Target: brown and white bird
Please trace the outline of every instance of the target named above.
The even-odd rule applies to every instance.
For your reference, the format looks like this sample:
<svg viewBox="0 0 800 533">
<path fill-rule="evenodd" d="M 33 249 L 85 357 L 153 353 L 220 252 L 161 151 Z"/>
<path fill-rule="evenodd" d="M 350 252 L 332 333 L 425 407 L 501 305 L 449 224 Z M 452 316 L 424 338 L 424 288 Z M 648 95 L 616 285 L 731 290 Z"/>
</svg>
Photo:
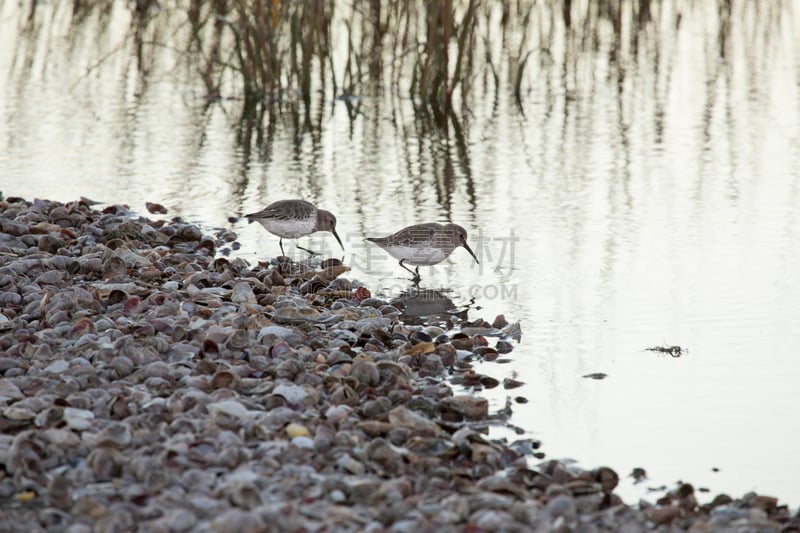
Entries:
<svg viewBox="0 0 800 533">
<path fill-rule="evenodd" d="M 413 281 L 417 282 L 421 279 L 419 275 L 419 266 L 425 266 L 438 264 L 448 257 L 456 247 L 464 247 L 479 264 L 477 257 L 467 243 L 467 231 L 461 226 L 455 224 L 423 223 L 406 227 L 391 235 L 380 238 L 367 238 L 367 240 L 376 244 L 395 258 L 399 260 L 400 266 L 407 270 L 414 275 Z M 404 264 L 417 265 L 414 272 Z"/>
<path fill-rule="evenodd" d="M 282 243 L 283 238 L 296 239 L 320 231 L 330 231 L 344 251 L 343 245 L 336 231 L 336 218 L 331 212 L 317 208 L 308 201 L 297 199 L 275 201 L 260 211 L 245 215 L 249 223 L 258 222 L 269 232 L 279 237 L 280 252 L 285 255 Z M 297 246 L 301 249 L 313 254 L 316 252 Z"/>
</svg>

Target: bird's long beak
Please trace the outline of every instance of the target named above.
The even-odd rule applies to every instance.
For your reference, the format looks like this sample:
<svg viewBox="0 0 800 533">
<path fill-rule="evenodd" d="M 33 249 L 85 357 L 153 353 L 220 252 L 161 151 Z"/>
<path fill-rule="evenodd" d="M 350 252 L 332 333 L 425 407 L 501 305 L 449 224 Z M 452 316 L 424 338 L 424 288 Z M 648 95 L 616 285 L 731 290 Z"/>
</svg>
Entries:
<svg viewBox="0 0 800 533">
<path fill-rule="evenodd" d="M 462 245 L 469 253 L 475 260 L 478 265 L 479 263 L 479 262 L 473 251 L 465 241 Z"/>
<path fill-rule="evenodd" d="M 341 247 L 344 252 L 344 248 L 341 240 L 340 239 L 334 228 L 334 230 L 331 231 L 334 236 Z"/>
</svg>

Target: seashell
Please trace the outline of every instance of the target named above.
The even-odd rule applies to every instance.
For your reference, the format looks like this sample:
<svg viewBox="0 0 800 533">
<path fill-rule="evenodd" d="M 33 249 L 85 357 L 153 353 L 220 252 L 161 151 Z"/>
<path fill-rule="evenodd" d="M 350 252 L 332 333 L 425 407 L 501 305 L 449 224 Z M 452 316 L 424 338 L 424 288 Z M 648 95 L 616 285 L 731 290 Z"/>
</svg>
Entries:
<svg viewBox="0 0 800 533">
<path fill-rule="evenodd" d="M 475 420 L 485 419 L 488 414 L 488 399 L 469 395 L 457 395 L 452 397 L 441 399 L 441 405 L 443 408 L 454 412 L 468 419 Z"/>
<path fill-rule="evenodd" d="M 408 428 L 414 431 L 421 431 L 436 435 L 440 434 L 442 430 L 439 425 L 428 418 L 402 405 L 400 405 L 391 410 L 388 415 L 389 422 L 395 426 L 399 426 Z"/>
<path fill-rule="evenodd" d="M 476 356 L 480 357 L 485 361 L 495 361 L 498 357 L 498 353 L 494 348 L 486 346 L 479 345 L 474 347 L 472 351 Z"/>
<path fill-rule="evenodd" d="M 357 288 L 354 292 L 354 299 L 359 302 L 363 302 L 371 297 L 371 293 L 367 288 L 362 286 Z"/>
<path fill-rule="evenodd" d="M 406 383 L 410 381 L 411 376 L 407 368 L 393 361 L 387 360 L 381 360 L 376 363 L 382 380 L 383 380 L 393 385 L 400 383 Z"/>
<path fill-rule="evenodd" d="M 239 304 L 245 303 L 250 304 L 256 304 L 256 297 L 250 284 L 244 281 L 235 284 L 231 293 L 231 302 Z"/>
<path fill-rule="evenodd" d="M 119 255 L 115 254 L 109 257 L 102 262 L 101 271 L 104 277 L 108 279 L 113 278 L 120 275 L 125 274 L 127 270 L 127 266 L 124 260 Z"/>
<path fill-rule="evenodd" d="M 405 461 L 403 454 L 399 453 L 389 442 L 382 438 L 375 438 L 368 443 L 365 449 L 366 456 L 370 461 L 372 466 L 379 466 L 382 470 L 381 474 L 384 476 L 390 476 L 395 475 L 400 472 L 403 468 Z"/>
<path fill-rule="evenodd" d="M 175 234 L 181 237 L 187 241 L 198 241 L 202 239 L 202 233 L 200 229 L 196 226 L 191 224 L 185 224 L 179 226 Z"/>
<path fill-rule="evenodd" d="M 250 343 L 250 335 L 248 331 L 240 329 L 235 331 L 229 335 L 226 344 L 230 349 L 237 350 L 241 350 L 247 347 Z"/>
<path fill-rule="evenodd" d="M 29 396 L 13 404 L 11 407 L 22 408 L 28 409 L 36 413 L 41 411 L 51 405 L 51 398 L 42 394 L 41 396 Z M 37 378 L 28 379 L 22 378 L 17 380 L 18 386 L 21 386 L 21 391 L 25 394 L 35 393 L 43 384 L 41 380 Z"/>
<path fill-rule="evenodd" d="M 445 373 L 445 368 L 440 358 L 435 353 L 431 353 L 423 358 L 420 365 L 419 372 L 421 376 L 438 375 Z"/>
<path fill-rule="evenodd" d="M 123 449 L 130 445 L 133 439 L 132 431 L 129 425 L 121 422 L 114 422 L 101 429 L 95 436 L 93 445 L 97 447 L 110 447 Z"/>
<path fill-rule="evenodd" d="M 330 425 L 323 423 L 317 426 L 314 436 L 314 447 L 317 452 L 324 452 L 330 450 L 334 443 L 334 430 Z"/>
<path fill-rule="evenodd" d="M 214 356 L 219 355 L 219 347 L 218 343 L 214 340 L 210 338 L 206 338 L 202 344 L 202 353 L 207 355 Z"/>
<path fill-rule="evenodd" d="M 203 252 L 207 253 L 209 255 L 214 256 L 216 249 L 216 244 L 213 239 L 208 238 L 204 238 L 200 240 L 194 248 L 194 252 L 198 253 Z"/>
<path fill-rule="evenodd" d="M 375 298 L 370 297 L 360 300 L 359 306 L 363 308 L 365 307 L 372 308 L 377 310 L 385 306 L 387 304 L 382 300 Z"/>
<path fill-rule="evenodd" d="M 184 314 L 189 315 L 194 315 L 200 311 L 200 307 L 196 301 L 190 300 L 183 300 L 180 305 L 180 309 Z"/>
<path fill-rule="evenodd" d="M 123 455 L 116 449 L 105 447 L 95 447 L 89 454 L 86 459 L 87 465 L 93 472 L 97 481 L 110 481 L 112 478 L 117 477 L 121 474 L 121 466 L 124 461 Z"/>
<path fill-rule="evenodd" d="M 606 494 L 611 494 L 617 486 L 619 482 L 619 476 L 614 470 L 608 467 L 599 467 L 591 472 L 592 478 L 602 485 L 602 491 Z"/>
<path fill-rule="evenodd" d="M 80 267 L 80 272 L 84 274 L 97 273 L 102 272 L 102 261 L 100 257 L 84 256 L 77 259 Z"/>
<path fill-rule="evenodd" d="M 455 453 L 455 445 L 450 441 L 446 439 L 438 437 L 431 437 L 419 435 L 415 435 L 408 438 L 404 443 L 404 447 L 410 452 L 418 455 L 431 456 L 440 456 L 451 455 Z"/>
<path fill-rule="evenodd" d="M 472 503 L 476 509 L 469 515 L 469 521 L 474 527 L 480 531 L 499 531 L 507 529 L 509 524 L 517 523 L 514 516 L 511 512 L 504 510 L 512 507 L 511 502 L 504 498 L 500 501 L 495 501 L 486 496 L 489 493 L 479 493 Z M 491 500 L 491 503 L 483 503 L 484 500 Z"/>
<path fill-rule="evenodd" d="M 391 432 L 394 428 L 392 424 L 388 422 L 376 420 L 367 420 L 356 423 L 356 428 L 364 432 L 369 437 L 385 436 Z"/>
<path fill-rule="evenodd" d="M 67 425 L 69 427 L 74 430 L 79 431 L 90 429 L 92 427 L 95 416 L 93 412 L 86 409 L 82 409 L 71 407 L 65 407 L 63 414 L 63 418 Z"/>
<path fill-rule="evenodd" d="M 15 404 L 3 410 L 3 415 L 6 419 L 14 421 L 29 421 L 35 418 L 37 413 L 33 410 L 29 408 L 19 406 Z"/>
<path fill-rule="evenodd" d="M 65 511 L 69 511 L 73 505 L 73 482 L 67 475 L 59 474 L 52 477 L 47 486 L 47 493 L 50 505 Z"/>
<path fill-rule="evenodd" d="M 242 532 L 248 532 L 267 531 L 266 524 L 259 514 L 255 512 L 246 512 L 242 510 L 234 508 L 226 511 L 214 518 L 211 524 L 212 530 L 222 533 L 231 531 Z"/>
<path fill-rule="evenodd" d="M 318 276 L 314 276 L 313 278 L 300 284 L 298 288 L 298 292 L 303 295 L 314 294 L 326 288 L 327 282 Z"/>
<path fill-rule="evenodd" d="M 517 380 L 513 378 L 504 378 L 502 383 L 505 390 L 512 389 L 520 387 L 524 385 L 525 383 L 521 381 Z"/>
<path fill-rule="evenodd" d="M 469 336 L 462 332 L 459 332 L 454 334 L 451 338 L 451 344 L 458 350 L 471 350 L 473 347 L 473 341 Z"/>
<path fill-rule="evenodd" d="M 339 339 L 344 341 L 350 345 L 355 345 L 359 339 L 359 335 L 352 331 L 345 329 L 335 329 L 331 332 L 336 339 Z"/>
<path fill-rule="evenodd" d="M 75 321 L 69 331 L 69 337 L 76 338 L 88 333 L 92 332 L 96 332 L 96 327 L 94 322 L 90 318 L 86 317 L 81 317 Z"/>
<path fill-rule="evenodd" d="M 4 307 L 12 305 L 19 305 L 22 301 L 22 296 L 16 292 L 10 290 L 0 293 L 0 302 Z M 3 314 L 0 314 L 0 331 L 9 330 L 13 328 L 13 324 L 9 318 Z"/>
<path fill-rule="evenodd" d="M 309 430 L 304 426 L 296 423 L 291 423 L 286 426 L 285 431 L 288 436 L 293 439 L 296 437 L 308 437 L 310 434 Z"/>
<path fill-rule="evenodd" d="M 503 340 L 498 340 L 495 347 L 497 353 L 503 354 L 510 353 L 513 349 L 513 345 L 507 341 Z"/>
<path fill-rule="evenodd" d="M 436 351 L 436 346 L 431 342 L 418 342 L 418 343 L 408 348 L 405 352 L 406 355 L 417 356 L 425 355 L 432 353 Z"/>
<path fill-rule="evenodd" d="M 309 397 L 309 393 L 304 387 L 289 383 L 282 383 L 273 388 L 273 395 L 282 397 L 287 402 L 290 404 L 297 405 L 301 404 Z"/>
<path fill-rule="evenodd" d="M 517 342 L 521 342 L 521 334 L 522 334 L 520 322 L 518 321 L 508 325 L 501 329 L 499 333 L 501 337 L 510 337 Z"/>
<path fill-rule="evenodd" d="M 364 344 L 363 348 L 364 352 L 377 352 L 381 353 L 386 352 L 387 348 L 382 342 L 375 338 L 371 337 L 368 342 Z"/>
<path fill-rule="evenodd" d="M 286 284 L 285 279 L 277 269 L 271 271 L 270 276 L 271 286 L 285 286 Z"/>
<path fill-rule="evenodd" d="M 231 484 L 233 486 L 226 487 L 225 491 L 232 503 L 239 508 L 247 510 L 255 509 L 263 503 L 260 493 L 256 485 L 251 481 L 242 481 Z"/>
<path fill-rule="evenodd" d="M 359 381 L 361 385 L 372 387 L 377 386 L 380 380 L 380 373 L 377 365 L 366 355 L 358 355 L 355 359 L 350 369 L 350 375 Z"/>
<path fill-rule="evenodd" d="M 280 362 L 275 369 L 275 376 L 282 379 L 293 380 L 301 373 L 305 371 L 305 365 L 297 359 L 287 359 Z"/>
<path fill-rule="evenodd" d="M 325 359 L 325 363 L 331 366 L 338 364 L 346 363 L 350 363 L 353 361 L 353 357 L 349 354 L 340 349 L 331 351 Z"/>
<path fill-rule="evenodd" d="M 238 428 L 242 421 L 253 418 L 253 414 L 239 402 L 235 400 L 225 400 L 219 402 L 209 403 L 206 407 L 210 414 L 214 423 L 223 428 Z"/>
<path fill-rule="evenodd" d="M 232 385 L 236 383 L 238 377 L 229 371 L 225 370 L 221 370 L 216 373 L 213 377 L 211 381 L 213 388 L 217 389 L 222 388 L 228 388 Z"/>
<path fill-rule="evenodd" d="M 331 394 L 330 399 L 333 404 L 356 405 L 359 401 L 359 396 L 349 385 L 344 384 L 337 387 Z"/>
<path fill-rule="evenodd" d="M 492 323 L 492 327 L 496 329 L 501 329 L 509 325 L 509 324 L 504 315 L 502 314 L 498 314 Z"/>
<path fill-rule="evenodd" d="M 167 214 L 168 210 L 162 205 L 158 203 L 150 202 L 146 202 L 145 205 L 148 212 L 155 214 Z"/>
<path fill-rule="evenodd" d="M 61 285 L 64 281 L 67 275 L 63 272 L 58 270 L 50 270 L 38 275 L 35 279 L 35 283 L 42 285 Z"/>
<path fill-rule="evenodd" d="M 271 346 L 269 350 L 269 355 L 274 358 L 283 358 L 290 354 L 294 353 L 294 351 L 285 340 L 280 340 Z"/>
<path fill-rule="evenodd" d="M 350 280 L 343 278 L 338 277 L 335 279 L 331 280 L 329 284 L 327 285 L 327 289 L 335 292 L 339 291 L 344 292 L 348 292 L 352 291 L 352 284 Z"/>
<path fill-rule="evenodd" d="M 426 333 L 420 330 L 417 330 L 412 332 L 409 336 L 409 340 L 413 346 L 417 344 L 422 343 L 432 344 L 433 340 L 432 337 Z"/>
<path fill-rule="evenodd" d="M 375 419 L 382 418 L 392 407 L 392 403 L 388 398 L 381 396 L 374 399 L 368 400 L 363 404 L 360 411 L 365 418 Z"/>
<path fill-rule="evenodd" d="M 440 327 L 436 326 L 428 326 L 423 328 L 422 332 L 429 336 L 431 339 L 435 339 L 436 343 L 439 344 L 442 342 L 449 342 L 449 336 L 445 335 L 445 331 Z M 442 337 L 447 340 L 440 340 L 439 337 Z"/>
<path fill-rule="evenodd" d="M 25 397 L 19 388 L 14 382 L 9 379 L 4 378 L 0 378 L 0 397 L 2 397 L 13 400 L 19 400 Z M 0 364 L 0 372 L 6 370 Z"/>
<path fill-rule="evenodd" d="M 344 273 L 350 271 L 350 267 L 343 265 L 339 260 L 339 264 L 335 264 L 329 259 L 321 265 L 322 270 L 316 272 L 314 276 L 319 279 L 319 281 L 326 285 Z"/>
<path fill-rule="evenodd" d="M 121 505 L 107 507 L 104 513 L 99 513 L 99 518 L 94 522 L 93 531 L 98 532 L 134 531 L 136 527 L 136 522 L 133 516 L 133 511 Z"/>
<path fill-rule="evenodd" d="M 164 273 L 160 269 L 155 266 L 146 266 L 138 269 L 138 275 L 142 280 L 152 282 L 160 279 L 164 277 Z"/>
<path fill-rule="evenodd" d="M 141 523 L 141 525 L 137 525 L 139 530 L 158 531 L 181 532 L 188 532 L 194 530 L 198 520 L 194 513 L 188 510 L 179 508 L 173 508 L 167 513 L 157 519 Z M 76 532 L 68 531 L 68 533 L 78 533 Z"/>
<path fill-rule="evenodd" d="M 485 336 L 479 334 L 472 337 L 472 340 L 473 346 L 477 347 L 482 346 L 488 346 L 488 341 Z"/>
<path fill-rule="evenodd" d="M 647 516 L 657 525 L 665 526 L 670 524 L 681 516 L 682 510 L 678 507 L 669 505 L 665 506 L 660 505 L 647 509 Z"/>
<path fill-rule="evenodd" d="M 300 324 L 308 322 L 316 322 L 323 318 L 323 315 L 315 309 L 308 307 L 296 308 L 286 307 L 282 307 L 273 312 L 272 319 L 275 321 L 282 324 Z"/>
<path fill-rule="evenodd" d="M 63 240 L 48 234 L 43 234 L 38 240 L 37 246 L 39 250 L 52 254 L 56 254 L 60 248 L 65 244 Z"/>
<path fill-rule="evenodd" d="M 506 477 L 506 476 L 496 474 L 482 478 L 476 483 L 476 487 L 482 490 L 507 495 L 511 495 L 517 498 L 524 500 L 526 496 L 527 491 L 516 483 Z"/>
<path fill-rule="evenodd" d="M 336 459 L 336 465 L 348 472 L 356 476 L 361 477 L 365 476 L 366 468 L 362 462 L 356 460 L 348 454 L 345 453 L 340 455 Z"/>
<path fill-rule="evenodd" d="M 43 370 L 44 373 L 55 374 L 60 374 L 64 372 L 69 369 L 69 363 L 63 359 L 61 360 L 57 360 L 51 363 L 46 367 Z"/>
<path fill-rule="evenodd" d="M 348 418 L 353 411 L 352 408 L 346 405 L 333 405 L 326 410 L 324 414 L 326 420 L 331 423 L 337 425 Z"/>
</svg>

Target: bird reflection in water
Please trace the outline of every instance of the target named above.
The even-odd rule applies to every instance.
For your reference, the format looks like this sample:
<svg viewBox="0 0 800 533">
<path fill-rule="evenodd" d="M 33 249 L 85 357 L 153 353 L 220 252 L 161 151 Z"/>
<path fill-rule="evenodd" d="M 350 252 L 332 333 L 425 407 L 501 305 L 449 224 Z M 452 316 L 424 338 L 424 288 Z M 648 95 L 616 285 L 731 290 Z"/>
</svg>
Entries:
<svg viewBox="0 0 800 533">
<path fill-rule="evenodd" d="M 394 306 L 401 310 L 401 318 L 404 323 L 416 325 L 428 325 L 452 320 L 454 316 L 466 321 L 468 311 L 472 305 L 473 301 L 466 305 L 459 307 L 448 297 L 446 289 L 431 289 L 419 288 L 415 286 L 408 289 L 392 300 Z"/>
</svg>

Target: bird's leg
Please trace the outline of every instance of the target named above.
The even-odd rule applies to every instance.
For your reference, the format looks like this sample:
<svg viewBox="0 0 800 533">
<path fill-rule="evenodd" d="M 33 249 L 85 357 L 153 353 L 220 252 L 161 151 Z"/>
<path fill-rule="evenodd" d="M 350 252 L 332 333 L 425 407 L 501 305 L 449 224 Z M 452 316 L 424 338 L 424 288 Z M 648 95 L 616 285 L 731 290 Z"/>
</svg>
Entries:
<svg viewBox="0 0 800 533">
<path fill-rule="evenodd" d="M 415 269 L 415 273 L 413 278 L 412 279 L 412 284 L 413 282 L 416 287 L 419 287 L 419 282 L 421 281 L 421 277 L 419 273 L 419 267 L 418 265 Z"/>
<path fill-rule="evenodd" d="M 282 238 L 279 238 L 279 245 L 281 250 L 282 256 L 285 256 L 285 253 L 282 244 Z"/>
<path fill-rule="evenodd" d="M 320 253 L 297 245 L 296 248 L 307 252 L 313 256 L 318 255 L 320 255 Z"/>
<path fill-rule="evenodd" d="M 419 267 L 417 265 L 416 269 L 416 272 L 412 270 L 403 264 L 405 260 L 406 259 L 402 259 L 399 263 L 401 267 L 402 267 L 415 276 L 412 279 L 415 283 L 420 281 L 420 276 L 418 271 Z"/>
</svg>

